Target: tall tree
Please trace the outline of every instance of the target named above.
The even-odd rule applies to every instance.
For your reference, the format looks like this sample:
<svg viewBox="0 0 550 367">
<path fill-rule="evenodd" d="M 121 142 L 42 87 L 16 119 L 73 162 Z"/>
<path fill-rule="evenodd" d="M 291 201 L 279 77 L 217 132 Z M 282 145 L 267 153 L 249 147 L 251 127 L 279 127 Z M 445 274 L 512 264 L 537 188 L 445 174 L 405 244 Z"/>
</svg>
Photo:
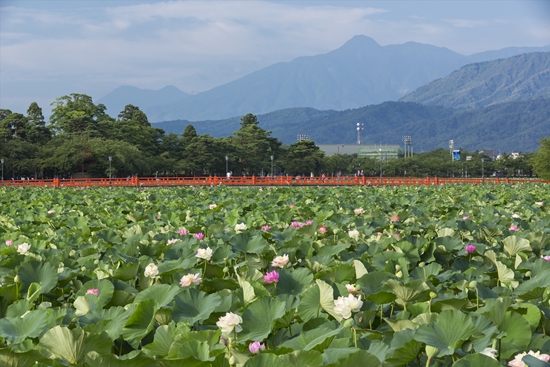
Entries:
<svg viewBox="0 0 550 367">
<path fill-rule="evenodd" d="M 42 144 L 46 142 L 51 139 L 51 133 L 50 129 L 46 125 L 45 120 L 41 109 L 36 102 L 32 102 L 27 111 L 27 115 L 29 130 L 27 140 L 35 144 Z"/>
<path fill-rule="evenodd" d="M 323 166 L 324 153 L 315 144 L 312 140 L 302 140 L 290 145 L 284 160 L 284 167 L 286 172 L 293 175 L 299 174 L 306 175 L 312 172 L 317 175 L 321 173 Z"/>
<path fill-rule="evenodd" d="M 106 107 L 102 104 L 95 105 L 91 97 L 84 94 L 76 94 L 74 93 L 69 96 L 64 96 L 56 99 L 51 105 L 54 106 L 50 120 L 53 128 L 58 132 L 69 134 L 82 133 L 86 133 L 94 135 L 101 135 L 100 124 L 113 119 L 105 113 Z"/>
<path fill-rule="evenodd" d="M 531 162 L 535 172 L 541 179 L 550 180 L 550 136 L 540 140 L 540 145 L 538 151 L 534 155 L 531 160 Z"/>
</svg>

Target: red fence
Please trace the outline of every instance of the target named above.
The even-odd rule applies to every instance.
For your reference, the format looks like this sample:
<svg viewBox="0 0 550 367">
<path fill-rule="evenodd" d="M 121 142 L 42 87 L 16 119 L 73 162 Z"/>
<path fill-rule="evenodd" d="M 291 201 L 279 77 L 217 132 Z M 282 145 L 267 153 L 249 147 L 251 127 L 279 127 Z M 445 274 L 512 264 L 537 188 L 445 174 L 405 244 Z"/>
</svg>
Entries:
<svg viewBox="0 0 550 367">
<path fill-rule="evenodd" d="M 104 178 L 53 179 L 37 180 L 8 180 L 0 181 L 0 186 L 17 187 L 25 186 L 38 187 L 89 187 L 93 186 L 104 187 L 121 186 L 119 187 L 153 186 L 223 185 L 242 186 L 288 186 L 292 185 L 303 186 L 342 186 L 365 185 L 389 185 L 393 186 L 406 185 L 430 185 L 453 184 L 502 184 L 537 183 L 550 183 L 550 181 L 504 178 L 450 178 L 428 177 L 424 178 L 390 177 L 355 177 L 351 176 L 333 177 L 297 177 L 283 176 L 275 177 L 241 176 L 228 178 L 215 176 L 207 177 L 158 177 Z"/>
</svg>

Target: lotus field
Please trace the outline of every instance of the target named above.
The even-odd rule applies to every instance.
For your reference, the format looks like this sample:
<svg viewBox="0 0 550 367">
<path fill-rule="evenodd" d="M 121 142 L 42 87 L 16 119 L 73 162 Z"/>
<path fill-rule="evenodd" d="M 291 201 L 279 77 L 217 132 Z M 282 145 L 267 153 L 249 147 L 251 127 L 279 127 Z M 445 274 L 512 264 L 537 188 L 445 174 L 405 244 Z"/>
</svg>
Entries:
<svg viewBox="0 0 550 367">
<path fill-rule="evenodd" d="M 395 187 L 271 187 L 83 188 L 0 188 L 0 366 L 40 366 L 180 366 L 308 367 L 329 366 L 454 366 L 459 367 L 548 366 L 550 342 L 550 190 L 547 184 Z"/>
</svg>

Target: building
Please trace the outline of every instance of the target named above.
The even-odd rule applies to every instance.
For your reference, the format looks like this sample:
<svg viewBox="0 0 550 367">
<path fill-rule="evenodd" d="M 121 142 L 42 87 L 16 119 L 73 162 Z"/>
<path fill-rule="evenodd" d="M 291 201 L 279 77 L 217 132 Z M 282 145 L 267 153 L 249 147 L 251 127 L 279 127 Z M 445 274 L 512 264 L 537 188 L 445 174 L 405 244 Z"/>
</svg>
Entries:
<svg viewBox="0 0 550 367">
<path fill-rule="evenodd" d="M 383 160 L 397 159 L 404 156 L 404 152 L 399 145 L 380 144 L 378 145 L 374 144 L 370 145 L 346 144 L 318 144 L 317 146 L 324 152 L 326 156 L 331 156 L 337 154 L 357 154 L 358 157 L 368 157 L 379 160 L 381 156 Z"/>
</svg>

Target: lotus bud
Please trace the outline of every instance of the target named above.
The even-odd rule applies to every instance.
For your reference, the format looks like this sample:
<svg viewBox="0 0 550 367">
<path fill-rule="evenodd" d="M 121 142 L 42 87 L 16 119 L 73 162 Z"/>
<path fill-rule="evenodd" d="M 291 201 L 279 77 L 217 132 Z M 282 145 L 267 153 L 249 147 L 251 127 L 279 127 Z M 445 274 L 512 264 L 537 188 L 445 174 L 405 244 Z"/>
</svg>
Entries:
<svg viewBox="0 0 550 367">
<path fill-rule="evenodd" d="M 229 358 L 229 365 L 231 366 L 235 364 L 235 359 L 234 355 L 230 355 L 232 356 Z"/>
<path fill-rule="evenodd" d="M 392 223 L 389 227 L 391 229 L 393 229 L 395 227 Z"/>
<path fill-rule="evenodd" d="M 437 294 L 434 292 L 430 292 L 429 295 L 431 299 L 433 299 L 437 297 Z"/>
<path fill-rule="evenodd" d="M 17 283 L 21 282 L 20 281 L 19 277 L 17 274 L 14 278 L 14 282 Z"/>
<path fill-rule="evenodd" d="M 461 348 L 465 353 L 469 353 L 473 349 L 473 345 L 471 341 L 470 342 L 469 340 L 464 342 Z"/>
<path fill-rule="evenodd" d="M 525 274 L 526 277 L 531 277 L 531 271 L 527 271 Z"/>
<path fill-rule="evenodd" d="M 402 269 L 400 265 L 395 265 L 395 270 L 398 271 Z"/>
<path fill-rule="evenodd" d="M 98 265 L 99 264 L 99 260 L 97 258 L 94 262 L 95 265 Z"/>
<path fill-rule="evenodd" d="M 475 281 L 471 281 L 469 284 L 469 288 L 476 288 L 477 284 L 477 282 Z"/>
<path fill-rule="evenodd" d="M 396 272 L 396 276 L 399 278 L 402 278 L 403 276 L 403 272 L 400 270 Z"/>
<path fill-rule="evenodd" d="M 351 318 L 346 320 L 345 320 L 343 324 L 344 327 L 350 328 L 354 326 L 355 324 L 355 322 L 353 318 Z"/>
<path fill-rule="evenodd" d="M 429 359 L 430 359 L 436 355 L 439 351 L 439 349 L 432 346 L 427 345 L 425 348 L 426 353 Z"/>
<path fill-rule="evenodd" d="M 224 273 L 228 273 L 229 272 L 229 268 L 228 267 L 224 267 L 223 270 Z"/>
<path fill-rule="evenodd" d="M 423 262 L 421 262 L 417 265 L 421 268 L 424 268 L 425 267 L 425 263 Z"/>
<path fill-rule="evenodd" d="M 84 266 L 82 266 L 81 268 L 81 272 L 82 270 L 83 272 L 87 270 L 88 269 Z"/>
</svg>

